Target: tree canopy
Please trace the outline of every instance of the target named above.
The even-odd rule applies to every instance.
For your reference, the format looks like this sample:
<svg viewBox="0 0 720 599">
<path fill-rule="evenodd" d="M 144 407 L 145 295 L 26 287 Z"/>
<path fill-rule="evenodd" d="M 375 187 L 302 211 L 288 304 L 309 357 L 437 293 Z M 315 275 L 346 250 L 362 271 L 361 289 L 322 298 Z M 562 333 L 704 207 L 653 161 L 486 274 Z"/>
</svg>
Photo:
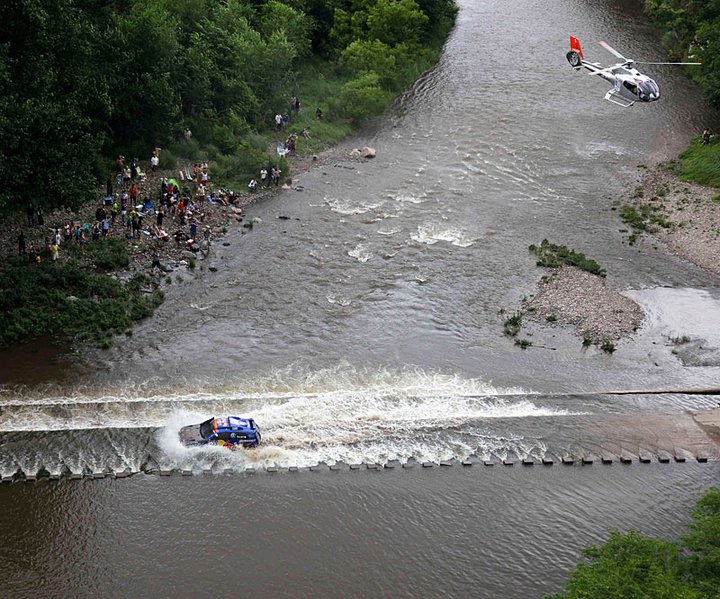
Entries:
<svg viewBox="0 0 720 599">
<path fill-rule="evenodd" d="M 578 565 L 571 574 L 566 586 L 566 593 L 553 595 L 552 599 L 605 599 L 609 597 L 627 599 L 708 599 L 720 596 L 720 488 L 711 488 L 697 503 L 690 526 L 690 533 L 678 541 L 648 538 L 635 531 L 624 533 L 612 531 L 608 540 L 602 545 L 589 547 L 582 553 L 587 561 Z"/>
<path fill-rule="evenodd" d="M 120 152 L 149 157 L 150 148 L 175 139 L 189 126 L 197 143 L 208 144 L 229 156 L 249 149 L 248 135 L 266 126 L 296 90 L 298 65 L 314 55 L 325 61 L 338 61 L 348 80 L 334 117 L 358 121 L 383 108 L 394 91 L 410 83 L 417 73 L 407 65 L 420 63 L 430 47 L 439 48 L 453 24 L 456 9 L 452 0 L 42 0 L 18 0 L 0 3 L 0 208 L 33 204 L 75 206 L 92 197 L 97 180 L 106 176 L 110 158 Z"/>
<path fill-rule="evenodd" d="M 693 77 L 700 83 L 710 103 L 716 107 L 720 107 L 720 2 L 716 0 L 644 0 L 645 11 L 661 30 L 663 42 L 668 49 L 671 59 L 679 61 L 702 61 L 702 67 L 692 67 Z"/>
</svg>

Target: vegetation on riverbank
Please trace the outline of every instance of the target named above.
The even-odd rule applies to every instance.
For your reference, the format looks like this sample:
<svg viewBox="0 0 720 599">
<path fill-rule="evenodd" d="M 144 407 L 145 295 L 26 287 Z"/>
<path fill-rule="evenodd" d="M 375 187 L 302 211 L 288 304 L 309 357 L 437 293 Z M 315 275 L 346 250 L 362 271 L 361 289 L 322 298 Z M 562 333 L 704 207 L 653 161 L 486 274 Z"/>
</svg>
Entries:
<svg viewBox="0 0 720 599">
<path fill-rule="evenodd" d="M 720 4 L 713 2 L 678 0 L 644 0 L 644 8 L 646 13 L 660 30 L 662 42 L 668 50 L 669 58 L 676 61 L 693 61 L 702 62 L 701 66 L 687 67 L 690 74 L 701 86 L 709 102 L 716 107 L 720 107 L 720 25 Z"/>
<path fill-rule="evenodd" d="M 0 5 L 0 198 L 0 214 L 19 213 L 32 206 L 49 213 L 56 208 L 80 209 L 96 203 L 118 155 L 137 156 L 145 166 L 153 149 L 160 147 L 160 167 L 167 176 L 192 162 L 209 162 L 213 185 L 243 190 L 262 168 L 278 166 L 286 177 L 292 164 L 274 149 L 292 131 L 298 132 L 297 155 L 312 155 L 348 136 L 369 118 L 383 111 L 393 97 L 436 62 L 458 11 L 452 0 L 130 0 L 121 3 L 102 0 L 20 0 Z M 1 347 L 44 336 L 86 341 L 106 347 L 113 333 L 126 332 L 132 322 L 150 314 L 162 299 L 160 291 L 142 292 L 141 273 L 124 285 L 108 272 L 128 267 L 127 240 L 115 237 L 98 243 L 66 246 L 69 261 L 30 263 L 24 259 L 9 259 L 2 268 L 3 306 Z M 276 126 L 276 114 L 287 115 L 290 126 Z M 4 248 L 11 257 L 15 248 Z"/>
<path fill-rule="evenodd" d="M 457 10 L 452 0 L 136 0 L 120 3 L 97 0 L 21 0 L 0 5 L 0 86 L 0 208 L 22 207 L 31 202 L 44 207 L 75 206 L 95 198 L 97 182 L 104 182 L 117 153 L 148 159 L 152 148 L 164 147 L 161 166 L 171 166 L 174 156 L 205 158 L 217 162 L 213 168 L 217 173 L 255 175 L 268 161 L 268 135 L 275 127 L 274 115 L 290 112 L 290 96 L 299 96 L 316 140 L 335 141 L 355 125 L 384 109 L 391 97 L 436 61 Z M 322 110 L 322 120 L 315 117 L 317 107 Z M 301 127 L 308 123 L 299 120 L 293 126 Z"/>
<path fill-rule="evenodd" d="M 571 250 L 564 246 L 552 243 L 544 238 L 539 246 L 533 244 L 529 246 L 529 251 L 538 257 L 537 265 L 543 267 L 555 268 L 563 266 L 574 266 L 580 269 L 601 277 L 606 277 L 605 269 L 601 268 L 597 262 L 588 258 L 582 253 Z"/>
<path fill-rule="evenodd" d="M 707 491 L 696 504 L 690 525 L 690 534 L 684 536 L 678 541 L 651 538 L 632 530 L 625 533 L 612 531 L 608 540 L 602 545 L 589 547 L 583 551 L 585 562 L 576 566 L 565 585 L 566 592 L 553 595 L 548 599 L 606 599 L 610 597 L 622 597 L 628 599 L 677 599 L 681 598 L 692 599 L 716 598 L 720 593 L 720 488 L 715 487 Z"/>
<path fill-rule="evenodd" d="M 116 268 L 118 257 L 109 239 L 96 244 L 87 264 L 74 260 L 63 263 L 44 262 L 28 266 L 26 258 L 14 259 L 0 268 L 1 291 L 0 296 L 0 347 L 6 347 L 38 337 L 49 337 L 55 340 L 80 342 L 102 347 L 109 347 L 112 335 L 127 332 L 133 323 L 150 315 L 163 299 L 162 291 L 154 288 L 143 273 L 136 273 L 125 283 L 115 278 L 92 271 L 94 265 Z"/>
<path fill-rule="evenodd" d="M 693 182 L 720 190 L 720 140 L 714 135 L 709 144 L 702 144 L 702 137 L 695 138 L 684 152 L 680 154 L 677 160 L 670 163 L 671 168 L 682 180 Z M 715 199 L 720 201 L 720 195 Z"/>
</svg>

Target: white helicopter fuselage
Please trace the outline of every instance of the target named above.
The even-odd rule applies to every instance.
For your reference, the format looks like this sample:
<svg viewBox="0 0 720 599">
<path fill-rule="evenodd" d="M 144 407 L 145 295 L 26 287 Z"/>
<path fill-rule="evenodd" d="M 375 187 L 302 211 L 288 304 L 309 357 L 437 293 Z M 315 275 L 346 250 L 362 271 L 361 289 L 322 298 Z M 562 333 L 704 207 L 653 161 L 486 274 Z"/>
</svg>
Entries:
<svg viewBox="0 0 720 599">
<path fill-rule="evenodd" d="M 647 102 L 657 101 L 660 97 L 660 91 L 656 82 L 646 75 L 641 73 L 627 63 L 619 63 L 605 67 L 597 63 L 591 63 L 581 59 L 581 65 L 575 69 L 585 68 L 593 74 L 605 79 L 613 85 L 613 89 L 607 92 L 605 99 L 624 106 L 631 105 L 636 101 Z"/>
<path fill-rule="evenodd" d="M 655 81 L 634 68 L 635 61 L 625 57 L 603 41 L 598 43 L 622 61 L 613 65 L 605 66 L 585 60 L 578 39 L 570 35 L 570 50 L 565 57 L 575 70 L 587 69 L 592 75 L 596 75 L 611 83 L 613 87 L 605 94 L 605 99 L 609 101 L 624 107 L 632 106 L 636 102 L 654 102 L 660 98 L 660 89 Z M 699 64 L 697 63 L 646 63 L 650 64 Z"/>
</svg>

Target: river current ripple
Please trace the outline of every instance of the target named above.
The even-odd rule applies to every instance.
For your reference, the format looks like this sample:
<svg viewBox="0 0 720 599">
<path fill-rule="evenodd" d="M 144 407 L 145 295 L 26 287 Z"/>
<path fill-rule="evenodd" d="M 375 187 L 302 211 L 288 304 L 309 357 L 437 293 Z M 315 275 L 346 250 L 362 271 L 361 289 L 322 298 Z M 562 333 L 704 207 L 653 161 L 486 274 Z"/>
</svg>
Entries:
<svg viewBox="0 0 720 599">
<path fill-rule="evenodd" d="M 688 413 L 714 403 L 684 395 L 621 397 L 602 392 L 620 389 L 712 386 L 720 375 L 716 362 L 695 356 L 692 367 L 678 358 L 668 337 L 691 335 L 697 347 L 720 348 L 718 279 L 672 256 L 650 241 L 628 246 L 614 206 L 645 164 L 671 157 L 706 126 L 716 128 L 719 120 L 680 69 L 651 67 L 664 95 L 659 103 L 623 109 L 603 101 L 605 82 L 571 71 L 564 57 L 570 34 L 578 36 L 590 60 L 613 60 L 595 41 L 601 39 L 639 60 L 662 61 L 662 49 L 636 2 L 615 0 L 540 2 L 462 1 L 458 21 L 439 63 L 359 135 L 340 147 L 373 146 L 379 157 L 367 163 L 340 160 L 295 176 L 296 190 L 287 190 L 247 211 L 261 222 L 249 233 L 232 232 L 213 248 L 212 266 L 174 279 L 164 306 L 112 349 L 92 357 L 90 369 L 58 378 L 42 370 L 28 387 L 0 387 L 0 473 L 193 470 L 195 477 L 135 476 L 129 479 L 5 485 L 0 490 L 0 595 L 22 595 L 31 580 L 34 591 L 51 596 L 147 596 L 176 588 L 179 594 L 209 595 L 219 580 L 255 587 L 268 597 L 329 596 L 535 597 L 558 589 L 583 546 L 606 538 L 610 527 L 636 527 L 649 534 L 672 536 L 684 531 L 689 506 L 718 476 L 717 463 L 659 464 L 659 451 L 715 451 Z M 612 356 L 582 346 L 572 332 L 538 325 L 526 330 L 534 345 L 524 352 L 502 334 L 502 322 L 542 275 L 526 248 L 544 238 L 575 248 L 601 263 L 615 282 L 644 307 L 648 316 L 641 330 Z M 486 467 L 291 473 L 281 468 L 318 464 L 514 457 L 641 453 L 655 455 L 650 465 Z M 180 425 L 206 416 L 231 412 L 254 415 L 265 431 L 263 448 L 235 453 L 181 449 L 174 434 Z M 282 472 L 250 475 L 247 467 L 280 466 Z"/>
</svg>

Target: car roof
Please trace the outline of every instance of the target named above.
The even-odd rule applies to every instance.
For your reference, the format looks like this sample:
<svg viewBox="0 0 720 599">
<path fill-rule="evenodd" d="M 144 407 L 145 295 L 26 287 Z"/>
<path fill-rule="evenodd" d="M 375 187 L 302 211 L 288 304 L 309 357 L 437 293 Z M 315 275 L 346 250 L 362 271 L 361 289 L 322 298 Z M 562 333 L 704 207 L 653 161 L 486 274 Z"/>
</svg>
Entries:
<svg viewBox="0 0 720 599">
<path fill-rule="evenodd" d="M 213 427 L 215 431 L 224 430 L 229 430 L 252 427 L 251 423 L 251 419 L 240 418 L 235 416 L 230 416 L 228 417 L 214 418 Z"/>
</svg>

